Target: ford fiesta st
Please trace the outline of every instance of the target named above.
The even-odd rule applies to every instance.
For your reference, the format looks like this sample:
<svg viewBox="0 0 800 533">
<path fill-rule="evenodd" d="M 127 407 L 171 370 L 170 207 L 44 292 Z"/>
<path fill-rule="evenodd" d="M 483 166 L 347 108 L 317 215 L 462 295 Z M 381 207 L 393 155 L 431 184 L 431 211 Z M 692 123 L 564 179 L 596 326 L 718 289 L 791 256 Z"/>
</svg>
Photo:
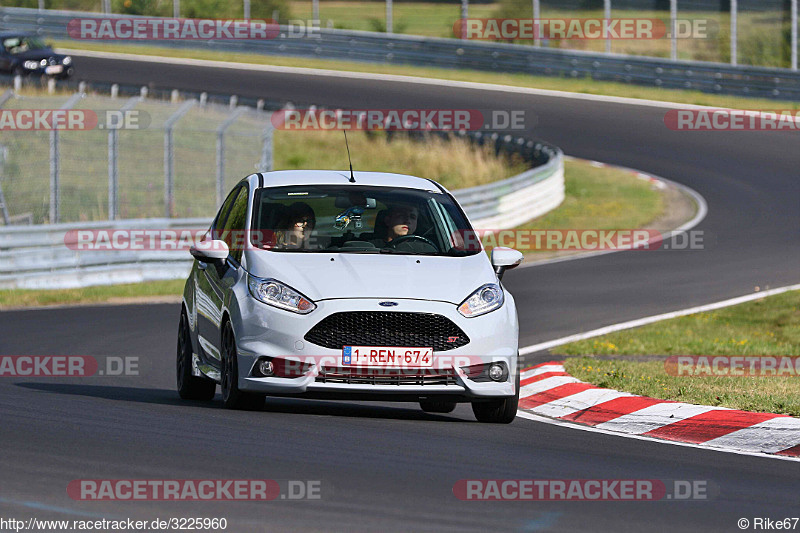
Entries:
<svg viewBox="0 0 800 533">
<path fill-rule="evenodd" d="M 504 271 L 520 264 L 523 255 L 516 250 L 496 248 L 490 262 L 460 206 L 446 189 L 432 180 L 388 173 L 321 171 L 281 171 L 251 175 L 240 182 L 226 198 L 204 240 L 191 248 L 195 260 L 184 290 L 177 349 L 177 389 L 183 399 L 212 400 L 219 382 L 225 408 L 257 409 L 268 395 L 356 400 L 417 401 L 425 412 L 451 413 L 459 402 L 469 402 L 478 421 L 508 424 L 514 419 L 519 398 L 518 323 L 514 300 L 500 282 Z"/>
</svg>

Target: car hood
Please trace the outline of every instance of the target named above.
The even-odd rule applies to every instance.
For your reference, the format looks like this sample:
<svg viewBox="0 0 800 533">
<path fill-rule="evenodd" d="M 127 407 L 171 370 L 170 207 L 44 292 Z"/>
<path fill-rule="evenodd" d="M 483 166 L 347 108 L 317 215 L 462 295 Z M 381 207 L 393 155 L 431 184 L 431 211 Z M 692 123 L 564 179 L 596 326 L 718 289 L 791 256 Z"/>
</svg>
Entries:
<svg viewBox="0 0 800 533">
<path fill-rule="evenodd" d="M 247 270 L 253 275 L 264 278 L 273 278 L 289 285 L 314 301 L 346 298 L 421 299 L 443 301 L 458 305 L 480 286 L 487 283 L 496 282 L 496 276 L 486 255 L 482 253 L 465 257 L 433 257 L 416 255 L 307 253 L 273 252 L 261 250 L 248 250 L 246 260 Z"/>
</svg>

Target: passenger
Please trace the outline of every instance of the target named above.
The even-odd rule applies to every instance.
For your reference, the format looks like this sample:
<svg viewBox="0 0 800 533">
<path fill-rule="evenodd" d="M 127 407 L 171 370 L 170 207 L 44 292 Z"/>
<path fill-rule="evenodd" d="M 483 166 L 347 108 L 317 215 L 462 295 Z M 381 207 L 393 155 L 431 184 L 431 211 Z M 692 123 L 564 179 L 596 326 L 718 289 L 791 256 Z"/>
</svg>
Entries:
<svg viewBox="0 0 800 533">
<path fill-rule="evenodd" d="M 276 246 L 283 248 L 309 248 L 309 242 L 316 223 L 315 215 L 313 209 L 307 204 L 303 202 L 296 202 L 288 207 L 286 218 L 281 228 L 276 231 Z"/>
</svg>

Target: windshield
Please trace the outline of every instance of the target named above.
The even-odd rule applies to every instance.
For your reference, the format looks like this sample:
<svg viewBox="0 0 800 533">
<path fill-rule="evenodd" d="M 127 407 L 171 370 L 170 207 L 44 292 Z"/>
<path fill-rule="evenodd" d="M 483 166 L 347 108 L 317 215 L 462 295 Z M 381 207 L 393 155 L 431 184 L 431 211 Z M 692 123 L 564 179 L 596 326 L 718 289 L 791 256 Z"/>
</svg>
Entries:
<svg viewBox="0 0 800 533">
<path fill-rule="evenodd" d="M 462 211 L 448 195 L 438 190 L 424 190 L 388 187 L 312 185 L 308 186 L 292 186 L 260 189 L 255 192 L 251 240 L 255 247 L 280 252 L 396 253 L 401 254 L 455 256 L 472 255 L 481 251 L 479 246 L 464 247 L 462 235 L 472 230 Z"/>
<path fill-rule="evenodd" d="M 20 37 L 14 37 L 3 39 L 3 46 L 8 53 L 13 54 L 21 54 L 33 50 L 41 50 L 49 48 L 44 41 L 37 37 L 18 36 Z"/>
</svg>

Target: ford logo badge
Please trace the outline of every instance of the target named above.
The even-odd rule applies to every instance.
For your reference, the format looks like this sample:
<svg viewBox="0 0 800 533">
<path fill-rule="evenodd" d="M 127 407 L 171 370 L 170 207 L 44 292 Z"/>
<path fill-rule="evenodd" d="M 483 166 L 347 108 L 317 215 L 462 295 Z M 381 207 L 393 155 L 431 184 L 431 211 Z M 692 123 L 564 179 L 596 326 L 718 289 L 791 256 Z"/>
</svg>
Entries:
<svg viewBox="0 0 800 533">
<path fill-rule="evenodd" d="M 387 301 L 382 301 L 384 302 L 379 302 L 379 305 L 385 307 L 391 307 L 398 306 L 398 304 L 397 302 Z"/>
</svg>

